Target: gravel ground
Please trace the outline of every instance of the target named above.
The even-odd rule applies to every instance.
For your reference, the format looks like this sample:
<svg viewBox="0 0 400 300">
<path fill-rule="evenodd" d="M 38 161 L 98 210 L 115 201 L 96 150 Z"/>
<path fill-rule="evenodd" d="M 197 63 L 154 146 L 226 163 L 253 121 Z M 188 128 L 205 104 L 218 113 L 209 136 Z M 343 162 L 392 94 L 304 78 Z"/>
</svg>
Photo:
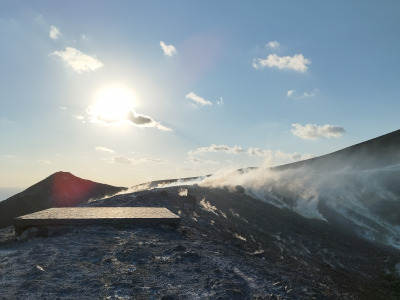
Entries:
<svg viewBox="0 0 400 300">
<path fill-rule="evenodd" d="M 161 190 L 144 191 L 103 200 L 91 202 L 90 206 L 165 206 L 181 216 L 181 225 L 177 228 L 165 226 L 99 226 L 51 228 L 42 236 L 32 237 L 14 242 L 12 227 L 0 230 L 0 299 L 400 299 L 400 282 L 394 268 L 400 260 L 399 251 L 388 247 L 372 244 L 333 227 L 328 223 L 304 218 L 292 212 L 277 208 L 244 195 L 223 190 L 197 187 L 187 187 L 198 199 L 197 211 L 184 213 L 176 203 L 178 188 L 173 187 Z"/>
</svg>

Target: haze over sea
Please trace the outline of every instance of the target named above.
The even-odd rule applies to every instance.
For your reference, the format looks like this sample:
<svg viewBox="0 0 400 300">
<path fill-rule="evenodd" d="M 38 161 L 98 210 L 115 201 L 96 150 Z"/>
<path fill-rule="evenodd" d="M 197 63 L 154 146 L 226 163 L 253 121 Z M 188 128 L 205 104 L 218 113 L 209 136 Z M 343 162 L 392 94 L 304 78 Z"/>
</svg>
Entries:
<svg viewBox="0 0 400 300">
<path fill-rule="evenodd" d="M 24 189 L 22 188 L 0 188 L 0 202 L 22 191 Z"/>
</svg>

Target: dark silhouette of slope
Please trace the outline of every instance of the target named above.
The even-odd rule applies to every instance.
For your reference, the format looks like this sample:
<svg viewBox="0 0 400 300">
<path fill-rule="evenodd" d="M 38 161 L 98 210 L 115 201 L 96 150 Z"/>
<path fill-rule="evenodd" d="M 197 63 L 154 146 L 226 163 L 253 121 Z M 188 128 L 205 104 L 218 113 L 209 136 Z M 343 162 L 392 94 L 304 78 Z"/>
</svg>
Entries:
<svg viewBox="0 0 400 300">
<path fill-rule="evenodd" d="M 51 228 L 39 232 L 51 239 L 51 243 L 44 243 L 42 239 L 30 239 L 28 243 L 15 242 L 12 227 L 0 231 L 0 276 L 3 282 L 1 295 L 8 299 L 17 294 L 26 298 L 43 298 L 54 296 L 69 298 L 85 298 L 182 299 L 197 297 L 207 299 L 400 299 L 400 272 L 399 249 L 362 238 L 351 229 L 354 225 L 350 219 L 341 219 L 325 201 L 320 209 L 329 222 L 301 216 L 288 208 L 279 208 L 269 202 L 258 201 L 248 193 L 247 186 L 235 186 L 209 187 L 180 179 L 183 185 L 167 186 L 175 180 L 165 180 L 149 183 L 138 191 L 95 201 L 85 202 L 84 206 L 156 206 L 166 207 L 181 217 L 181 225 L 177 228 L 146 226 L 79 226 L 75 228 Z M 386 135 L 318 158 L 276 168 L 300 176 L 315 170 L 318 178 L 324 172 L 349 168 L 357 172 L 339 172 L 341 182 L 353 182 L 343 195 L 364 189 L 368 184 L 374 192 L 377 186 L 356 179 L 358 173 L 376 174 L 383 179 L 383 191 L 391 191 L 392 199 L 384 193 L 378 197 L 372 192 L 370 205 L 381 204 L 379 214 L 385 222 L 397 222 L 399 187 L 397 174 L 385 166 L 399 165 L 400 131 Z M 197 199 L 197 210 L 185 210 L 185 196 L 181 196 L 182 189 Z M 287 194 L 288 202 L 296 202 L 297 194 Z M 258 170 L 240 169 L 239 174 Z M 337 190 L 341 185 L 336 182 L 331 189 Z M 61 199 L 62 193 L 55 193 L 54 199 Z M 276 196 L 287 195 L 276 189 Z M 353 213 L 362 214 L 355 206 Z M 301 166 L 310 167 L 301 172 Z M 388 217 L 387 211 L 394 213 Z"/>
<path fill-rule="evenodd" d="M 53 207 L 72 207 L 83 203 L 91 199 L 97 199 L 113 195 L 125 189 L 126 188 L 102 184 L 79 178 L 68 172 L 58 172 L 37 183 L 25 190 L 1 202 L 0 203 L 0 229 L 12 225 L 15 217 L 31 213 Z"/>
<path fill-rule="evenodd" d="M 381 136 L 331 153 L 313 158 L 274 167 L 270 170 L 279 171 L 283 171 L 291 169 L 297 169 L 303 167 L 309 168 L 309 170 L 317 172 L 332 171 L 348 168 L 358 171 L 379 168 L 400 164 L 400 129 Z M 133 190 L 145 190 L 149 188 L 161 187 L 165 185 L 181 182 L 182 184 L 199 179 L 212 176 L 214 174 L 210 174 L 202 176 L 159 180 L 145 183 L 130 187 Z M 258 167 L 249 167 L 236 170 L 240 174 L 246 173 L 260 168 Z"/>
<path fill-rule="evenodd" d="M 282 209 L 268 203 L 256 200 L 247 194 L 239 187 L 235 189 L 202 187 L 198 185 L 183 185 L 140 191 L 91 202 L 84 205 L 93 207 L 126 206 L 155 206 L 166 207 L 181 217 L 181 224 L 177 230 L 176 238 L 164 231 L 160 235 L 168 242 L 158 243 L 160 237 L 156 237 L 147 231 L 135 241 L 127 241 L 119 236 L 114 238 L 126 248 L 114 252 L 116 261 L 119 254 L 128 255 L 135 259 L 137 253 L 150 259 L 140 265 L 138 270 L 127 276 L 122 272 L 123 268 L 118 267 L 119 277 L 114 275 L 113 282 L 128 278 L 136 283 L 127 291 L 137 299 L 160 298 L 167 295 L 173 295 L 173 299 L 185 299 L 195 295 L 208 299 L 302 299 L 400 299 L 400 282 L 394 269 L 398 261 L 399 250 L 365 240 L 347 230 L 343 230 L 328 222 L 303 217 L 288 209 Z M 180 189 L 186 189 L 188 193 L 197 199 L 197 210 L 186 212 L 180 204 L 186 198 L 180 194 Z M 158 287 L 149 292 L 139 290 L 138 286 L 147 286 Z M 138 230 L 135 234 L 127 233 L 126 237 L 137 237 Z M 136 244 L 140 245 L 136 251 L 131 246 Z M 169 289 L 157 288 L 167 284 Z"/>
<path fill-rule="evenodd" d="M 400 130 L 398 130 L 379 137 L 351 146 L 335 152 L 310 159 L 272 168 L 275 170 L 284 170 L 292 168 L 309 167 L 319 171 L 329 170 L 330 171 L 349 167 L 355 170 L 362 170 L 373 169 L 398 164 L 400 163 Z"/>
</svg>

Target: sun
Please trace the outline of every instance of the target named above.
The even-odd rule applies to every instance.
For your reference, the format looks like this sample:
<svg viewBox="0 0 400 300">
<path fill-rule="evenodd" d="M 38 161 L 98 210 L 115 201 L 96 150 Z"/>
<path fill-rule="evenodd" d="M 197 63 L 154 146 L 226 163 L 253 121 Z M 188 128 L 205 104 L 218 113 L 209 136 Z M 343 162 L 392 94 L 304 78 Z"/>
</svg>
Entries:
<svg viewBox="0 0 400 300">
<path fill-rule="evenodd" d="M 129 114 L 132 111 L 134 103 L 133 100 L 133 96 L 129 89 L 122 86 L 116 85 L 112 85 L 114 86 L 109 86 L 102 89 L 95 95 L 94 104 L 88 107 L 88 112 L 91 116 L 95 122 L 101 122 L 109 124 L 118 124 L 126 121 Z"/>
</svg>

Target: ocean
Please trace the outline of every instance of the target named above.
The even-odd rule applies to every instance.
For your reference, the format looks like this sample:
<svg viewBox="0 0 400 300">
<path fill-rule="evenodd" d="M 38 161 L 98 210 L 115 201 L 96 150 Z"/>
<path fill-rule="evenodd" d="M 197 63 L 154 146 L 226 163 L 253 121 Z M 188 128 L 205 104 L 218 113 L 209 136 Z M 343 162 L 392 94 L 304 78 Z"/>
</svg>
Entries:
<svg viewBox="0 0 400 300">
<path fill-rule="evenodd" d="M 0 188 L 0 202 L 7 199 L 8 198 L 24 190 L 22 189 L 24 188 Z"/>
</svg>

